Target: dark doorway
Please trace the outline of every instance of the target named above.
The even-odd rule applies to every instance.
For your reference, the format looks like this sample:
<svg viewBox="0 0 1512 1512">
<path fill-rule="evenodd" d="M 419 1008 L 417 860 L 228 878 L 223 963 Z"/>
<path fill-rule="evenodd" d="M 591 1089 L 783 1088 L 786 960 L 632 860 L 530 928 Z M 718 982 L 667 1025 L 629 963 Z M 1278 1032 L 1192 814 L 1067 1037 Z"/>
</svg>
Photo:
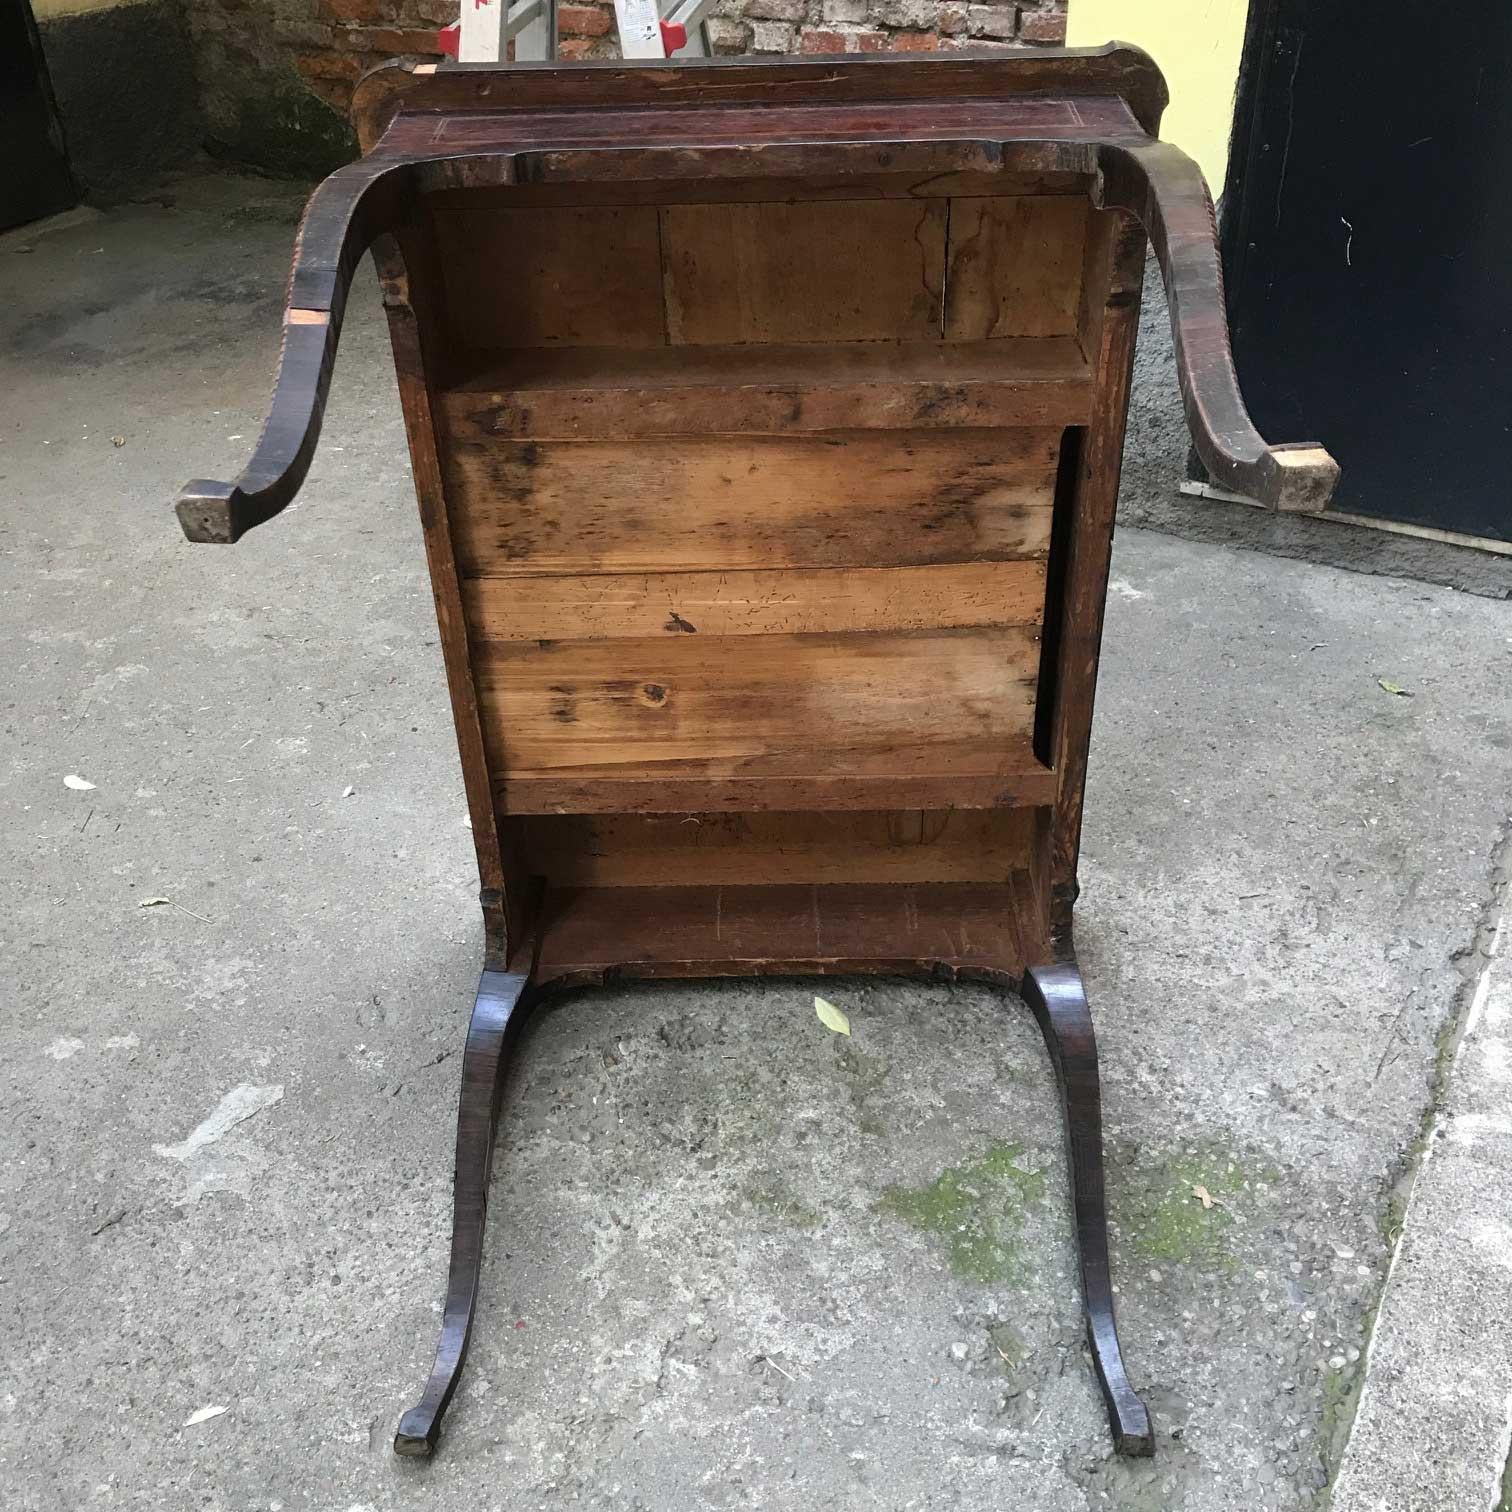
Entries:
<svg viewBox="0 0 1512 1512">
<path fill-rule="evenodd" d="M 1252 0 L 1221 229 L 1234 346 L 1247 400 L 1263 435 L 1317 439 L 1330 449 L 1344 468 L 1335 509 L 1512 541 L 1512 3 L 1480 0 L 1440 13 L 1403 0 Z"/>
<path fill-rule="evenodd" d="M 78 198 L 68 165 L 64 141 L 29 0 L 0 0 L 0 230 L 14 227 L 73 206 Z"/>
</svg>

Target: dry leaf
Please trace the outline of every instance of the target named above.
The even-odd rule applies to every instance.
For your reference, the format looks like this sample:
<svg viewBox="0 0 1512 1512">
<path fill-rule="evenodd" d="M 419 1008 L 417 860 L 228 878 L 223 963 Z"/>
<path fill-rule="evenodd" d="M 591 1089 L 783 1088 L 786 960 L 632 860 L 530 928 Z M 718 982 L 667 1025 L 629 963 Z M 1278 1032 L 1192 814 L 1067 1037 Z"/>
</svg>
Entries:
<svg viewBox="0 0 1512 1512">
<path fill-rule="evenodd" d="M 225 1413 L 229 1408 L 225 1405 L 210 1405 L 201 1408 L 192 1413 L 186 1420 L 183 1426 L 187 1428 L 202 1423 Z"/>
<path fill-rule="evenodd" d="M 112 445 L 117 448 L 124 447 L 126 440 L 125 435 L 115 435 L 111 437 Z"/>
<path fill-rule="evenodd" d="M 354 795 L 356 790 L 354 786 L 348 785 L 342 792 L 342 798 L 348 798 Z"/>
<path fill-rule="evenodd" d="M 1192 1186 L 1192 1195 L 1200 1201 L 1204 1210 L 1214 1207 L 1214 1200 L 1204 1185 L 1196 1184 Z"/>
<path fill-rule="evenodd" d="M 814 1003 L 817 1017 L 831 1031 L 849 1036 L 851 1032 L 849 1021 L 845 1013 L 824 998 L 815 996 Z"/>
<path fill-rule="evenodd" d="M 1377 678 L 1378 684 L 1385 692 L 1391 695 L 1401 697 L 1413 697 L 1412 693 L 1396 683 L 1383 678 Z"/>
<path fill-rule="evenodd" d="M 96 788 L 95 784 L 75 774 L 67 774 L 63 780 L 66 787 L 76 791 L 90 791 Z"/>
<path fill-rule="evenodd" d="M 139 901 L 138 908 L 148 908 L 162 906 L 170 906 L 191 917 L 208 924 L 213 924 L 213 920 L 167 897 L 154 897 Z"/>
</svg>

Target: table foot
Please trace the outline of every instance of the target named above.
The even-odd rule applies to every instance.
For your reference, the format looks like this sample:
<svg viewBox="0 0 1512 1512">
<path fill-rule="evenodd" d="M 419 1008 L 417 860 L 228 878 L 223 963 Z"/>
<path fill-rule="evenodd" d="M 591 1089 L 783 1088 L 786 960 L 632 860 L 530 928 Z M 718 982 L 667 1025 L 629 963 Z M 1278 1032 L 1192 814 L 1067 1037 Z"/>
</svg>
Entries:
<svg viewBox="0 0 1512 1512">
<path fill-rule="evenodd" d="M 475 1312 L 485 1230 L 488 1189 L 506 1059 L 504 1052 L 508 1028 L 526 995 L 528 974 L 485 971 L 481 977 L 464 1050 L 456 1148 L 452 1245 L 441 1333 L 433 1367 L 419 1402 L 401 1416 L 393 1444 L 396 1455 L 428 1458 L 436 1448 L 444 1415 L 457 1386 L 466 1355 Z"/>
<path fill-rule="evenodd" d="M 1149 1414 L 1127 1379 L 1117 1335 L 1109 1266 L 1102 1152 L 1100 1086 L 1092 1020 L 1079 968 L 1071 961 L 1028 969 L 1021 990 L 1040 1027 L 1056 1073 L 1067 1125 L 1071 1183 L 1089 1344 L 1108 1412 L 1116 1453 L 1132 1457 L 1153 1455 L 1154 1443 Z"/>
</svg>

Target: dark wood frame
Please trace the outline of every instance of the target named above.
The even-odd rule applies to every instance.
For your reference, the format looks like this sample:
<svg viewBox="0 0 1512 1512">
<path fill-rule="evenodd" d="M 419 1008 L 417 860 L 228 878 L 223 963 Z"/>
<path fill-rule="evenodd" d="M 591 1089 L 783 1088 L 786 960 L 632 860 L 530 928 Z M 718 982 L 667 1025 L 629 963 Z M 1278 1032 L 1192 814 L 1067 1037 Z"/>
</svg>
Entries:
<svg viewBox="0 0 1512 1512">
<path fill-rule="evenodd" d="M 268 423 L 248 468 L 235 483 L 192 482 L 177 507 L 190 540 L 227 543 L 280 512 L 301 484 L 314 450 L 348 287 L 361 253 L 373 248 L 388 312 L 478 859 L 486 934 L 485 966 L 464 1058 L 452 1257 L 440 1350 L 423 1398 L 401 1421 L 394 1446 L 401 1454 L 431 1454 L 464 1359 L 476 1299 L 499 1089 L 513 1025 L 546 991 L 624 977 L 896 971 L 989 981 L 1022 993 L 1041 1026 L 1064 1099 L 1089 1339 L 1119 1453 L 1152 1453 L 1150 1419 L 1128 1383 L 1117 1344 L 1108 1264 L 1095 1038 L 1070 938 L 1088 744 L 1147 234 L 1166 278 L 1184 405 L 1196 446 L 1215 479 L 1284 510 L 1321 506 L 1338 472 L 1320 446 L 1270 447 L 1248 422 L 1228 348 L 1211 202 L 1195 165 L 1155 137 L 1166 93 L 1157 69 L 1137 49 L 1108 49 L 942 60 L 861 59 L 590 67 L 388 64 L 362 81 L 353 107 L 366 155 L 315 191 L 296 242 L 280 368 Z M 881 174 L 910 194 L 946 175 L 977 183 L 1069 176 L 1085 188 L 1097 227 L 1090 239 L 1086 420 L 1067 432 L 1055 502 L 1036 723 L 1039 764 L 951 780 L 899 770 L 808 779 L 796 801 L 781 777 L 734 774 L 616 789 L 611 806 L 637 812 L 1016 808 L 1030 813 L 1022 860 L 1006 879 L 905 885 L 620 888 L 612 903 L 569 889 L 546 895 L 500 834 L 514 820 L 490 769 L 435 413 L 443 342 L 435 300 L 438 253 L 418 209 L 427 194 L 508 189 L 523 196 L 594 181 L 652 198 L 668 186 L 765 179 L 800 197 L 803 184 Z M 590 783 L 557 788 L 536 812 L 602 812 L 608 802 Z M 709 926 L 709 899 L 725 910 L 722 927 Z"/>
</svg>

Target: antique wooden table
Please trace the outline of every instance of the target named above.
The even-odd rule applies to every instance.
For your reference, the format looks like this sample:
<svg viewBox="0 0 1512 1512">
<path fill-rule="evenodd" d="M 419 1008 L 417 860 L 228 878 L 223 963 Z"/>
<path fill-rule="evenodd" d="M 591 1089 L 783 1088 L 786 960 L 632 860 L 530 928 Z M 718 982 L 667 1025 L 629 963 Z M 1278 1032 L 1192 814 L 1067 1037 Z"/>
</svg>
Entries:
<svg viewBox="0 0 1512 1512">
<path fill-rule="evenodd" d="M 1156 136 L 1166 88 L 1146 55 L 1115 47 L 1013 56 L 585 66 L 387 65 L 366 76 L 354 106 L 365 156 L 317 188 L 296 241 L 278 379 L 265 432 L 238 482 L 189 484 L 177 509 L 190 540 L 229 543 L 288 504 L 311 462 L 354 264 L 371 247 L 387 307 L 479 867 L 487 953 L 462 1065 L 452 1254 L 439 1352 L 422 1400 L 399 1423 L 398 1452 L 430 1454 L 459 1375 L 474 1315 L 502 1067 L 524 1008 L 548 989 L 633 977 L 885 972 L 982 979 L 1021 991 L 1040 1024 L 1063 1091 L 1090 1347 L 1120 1453 L 1151 1453 L 1150 1421 L 1121 1364 L 1108 1273 L 1096 1045 L 1070 938 L 1086 759 L 1147 234 L 1166 278 L 1185 410 L 1197 449 L 1218 483 L 1283 509 L 1322 505 L 1338 471 L 1319 446 L 1268 446 L 1248 422 L 1229 355 L 1210 201 L 1195 165 Z"/>
</svg>

